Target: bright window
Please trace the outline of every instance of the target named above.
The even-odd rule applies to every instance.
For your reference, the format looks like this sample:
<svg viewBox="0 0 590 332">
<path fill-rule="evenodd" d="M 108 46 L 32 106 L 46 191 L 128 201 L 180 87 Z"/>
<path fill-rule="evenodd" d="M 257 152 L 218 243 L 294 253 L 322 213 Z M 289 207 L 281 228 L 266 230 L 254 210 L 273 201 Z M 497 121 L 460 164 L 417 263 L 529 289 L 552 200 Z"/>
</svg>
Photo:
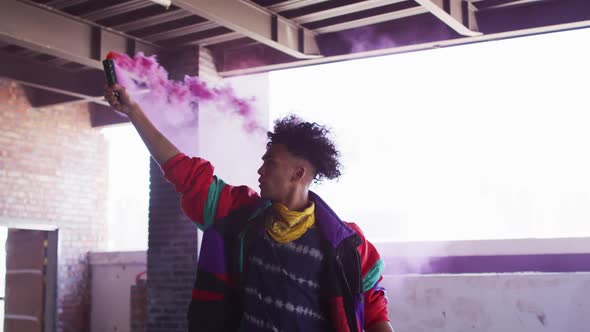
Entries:
<svg viewBox="0 0 590 332">
<path fill-rule="evenodd" d="M 109 143 L 109 187 L 107 197 L 107 210 L 108 236 L 106 250 L 113 251 L 138 250 L 146 250 L 148 243 L 149 182 L 149 153 L 133 126 L 127 124 L 103 128 L 101 131 Z"/>
<path fill-rule="evenodd" d="M 299 113 L 304 119 L 328 124 L 333 128 L 342 152 L 346 172 L 339 182 L 326 182 L 316 189 L 344 219 L 357 222 L 371 240 L 453 240 L 590 236 L 590 100 L 587 93 L 590 82 L 590 43 L 590 29 L 584 29 L 410 53 L 273 72 L 270 77 L 270 106 L 273 119 L 289 113 Z"/>
</svg>

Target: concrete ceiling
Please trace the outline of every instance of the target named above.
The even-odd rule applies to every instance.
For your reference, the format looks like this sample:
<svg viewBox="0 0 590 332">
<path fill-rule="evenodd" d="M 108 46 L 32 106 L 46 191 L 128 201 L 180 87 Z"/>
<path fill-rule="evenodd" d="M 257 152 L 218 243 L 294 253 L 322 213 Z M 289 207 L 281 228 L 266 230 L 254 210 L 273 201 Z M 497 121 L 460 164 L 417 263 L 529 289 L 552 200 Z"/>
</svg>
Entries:
<svg viewBox="0 0 590 332">
<path fill-rule="evenodd" d="M 320 63 L 454 45 L 590 26 L 590 1 L 586 0 L 305 0 L 174 0 L 168 9 L 152 0 L 2 0 L 0 15 L 0 75 L 16 80 L 30 87 L 36 107 L 64 102 L 99 101 L 102 87 L 88 82 L 103 81 L 101 59 L 111 50 L 132 54 L 139 51 L 149 54 L 173 54 L 187 48 L 195 48 L 208 54 L 214 65 L 213 70 L 224 76 L 236 75 Z M 481 59 L 483 64 L 494 59 Z"/>
</svg>

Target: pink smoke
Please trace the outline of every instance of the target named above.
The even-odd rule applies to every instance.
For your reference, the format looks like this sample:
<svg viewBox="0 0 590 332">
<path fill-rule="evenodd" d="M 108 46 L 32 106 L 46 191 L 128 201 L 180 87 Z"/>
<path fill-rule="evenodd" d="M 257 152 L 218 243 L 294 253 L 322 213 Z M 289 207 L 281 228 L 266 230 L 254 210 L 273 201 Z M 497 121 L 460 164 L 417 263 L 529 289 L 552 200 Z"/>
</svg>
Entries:
<svg viewBox="0 0 590 332">
<path fill-rule="evenodd" d="M 144 108 L 149 108 L 158 112 L 166 112 L 166 114 L 158 114 L 156 118 L 165 119 L 168 125 L 179 127 L 191 123 L 197 119 L 197 105 L 208 103 L 221 112 L 228 112 L 243 119 L 243 127 L 248 133 L 263 132 L 265 128 L 255 119 L 255 111 L 253 107 L 254 97 L 246 99 L 238 97 L 231 86 L 211 86 L 197 77 L 184 76 L 184 81 L 176 81 L 169 79 L 167 71 L 157 63 L 156 56 L 146 56 L 142 53 L 138 53 L 132 58 L 128 55 L 111 52 L 106 57 L 114 60 L 118 82 L 128 90 L 136 102 Z"/>
</svg>

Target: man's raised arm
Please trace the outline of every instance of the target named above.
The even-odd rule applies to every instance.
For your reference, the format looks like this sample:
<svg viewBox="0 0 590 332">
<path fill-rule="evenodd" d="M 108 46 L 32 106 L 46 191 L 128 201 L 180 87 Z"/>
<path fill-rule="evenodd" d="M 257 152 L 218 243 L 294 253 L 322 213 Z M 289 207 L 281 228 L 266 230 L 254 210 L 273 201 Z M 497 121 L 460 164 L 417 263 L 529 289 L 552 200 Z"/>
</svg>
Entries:
<svg viewBox="0 0 590 332">
<path fill-rule="evenodd" d="M 163 165 L 174 156 L 180 153 L 177 147 L 168 140 L 153 124 L 144 113 L 140 106 L 131 99 L 125 88 L 117 84 L 111 87 L 107 86 L 104 94 L 105 98 L 109 103 L 111 107 L 127 116 L 135 127 L 154 160 L 161 166 Z M 119 91 L 118 99 L 113 92 Z"/>
<path fill-rule="evenodd" d="M 144 113 L 139 105 L 133 101 L 123 87 L 115 84 L 111 87 L 105 87 L 105 98 L 114 109 L 128 116 L 154 159 L 161 167 L 167 180 L 174 185 L 176 191 L 181 194 L 181 207 L 183 211 L 201 230 L 205 230 L 217 220 L 227 215 L 233 210 L 243 206 L 253 204 L 259 197 L 256 192 L 245 186 L 235 186 L 227 185 L 220 179 L 214 176 L 214 167 L 206 160 L 199 158 L 190 158 L 182 153 L 158 130 Z M 115 97 L 115 91 L 119 92 L 119 97 Z"/>
</svg>

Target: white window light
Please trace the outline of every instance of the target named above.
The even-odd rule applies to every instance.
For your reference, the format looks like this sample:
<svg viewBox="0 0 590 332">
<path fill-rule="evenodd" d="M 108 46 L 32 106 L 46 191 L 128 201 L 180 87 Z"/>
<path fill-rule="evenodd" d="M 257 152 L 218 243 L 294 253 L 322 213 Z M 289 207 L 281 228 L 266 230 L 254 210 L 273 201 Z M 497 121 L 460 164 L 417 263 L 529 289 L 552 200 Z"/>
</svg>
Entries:
<svg viewBox="0 0 590 332">
<path fill-rule="evenodd" d="M 167 8 L 169 8 L 172 2 L 171 0 L 150 0 L 153 2 L 161 5 Z"/>
</svg>

